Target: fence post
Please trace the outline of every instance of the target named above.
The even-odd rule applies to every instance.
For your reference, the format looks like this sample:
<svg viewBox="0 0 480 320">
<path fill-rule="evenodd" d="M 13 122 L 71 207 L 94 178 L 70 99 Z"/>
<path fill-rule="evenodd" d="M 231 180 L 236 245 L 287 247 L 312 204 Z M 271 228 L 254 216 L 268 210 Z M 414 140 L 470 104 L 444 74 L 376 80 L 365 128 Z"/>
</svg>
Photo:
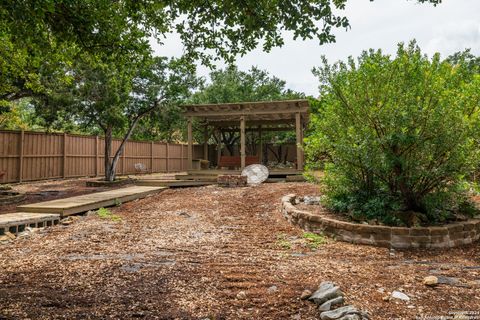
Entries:
<svg viewBox="0 0 480 320">
<path fill-rule="evenodd" d="M 166 171 L 168 174 L 169 170 L 169 162 L 170 164 L 169 157 L 169 144 L 170 143 L 166 142 L 166 160 L 165 158 L 166 164 Z"/>
<path fill-rule="evenodd" d="M 20 134 L 19 153 L 19 162 L 18 171 L 19 169 L 18 176 L 19 182 L 22 182 L 23 170 L 23 165 L 24 141 L 24 130 L 21 130 Z"/>
<path fill-rule="evenodd" d="M 99 139 L 98 135 L 96 136 L 95 137 L 95 177 L 99 176 L 99 164 L 98 166 L 99 156 L 98 147 L 99 143 Z"/>
<path fill-rule="evenodd" d="M 125 156 L 127 148 L 127 143 L 129 142 L 127 142 L 124 147 L 123 151 L 122 152 L 122 175 L 126 174 L 125 173 Z"/>
<path fill-rule="evenodd" d="M 66 143 L 67 138 L 67 134 L 65 132 L 63 135 L 63 164 L 62 177 L 65 178 L 66 178 L 67 162 L 67 141 Z"/>
<path fill-rule="evenodd" d="M 184 149 L 184 145 L 182 144 L 180 144 L 181 153 L 180 158 L 180 170 L 183 171 L 184 165 L 184 155 L 183 157 Z"/>
<path fill-rule="evenodd" d="M 154 154 L 153 151 L 154 153 L 154 143 L 155 142 L 151 141 L 150 148 L 150 173 L 153 173 Z"/>
</svg>

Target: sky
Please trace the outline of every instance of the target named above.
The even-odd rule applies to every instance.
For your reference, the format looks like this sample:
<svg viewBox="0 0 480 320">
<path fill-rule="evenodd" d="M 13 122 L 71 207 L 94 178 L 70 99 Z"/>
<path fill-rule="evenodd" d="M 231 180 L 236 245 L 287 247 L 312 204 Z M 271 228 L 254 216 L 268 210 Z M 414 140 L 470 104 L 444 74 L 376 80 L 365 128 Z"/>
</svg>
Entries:
<svg viewBox="0 0 480 320">
<path fill-rule="evenodd" d="M 254 66 L 267 70 L 270 74 L 286 81 L 288 88 L 314 96 L 318 96 L 318 82 L 311 72 L 312 68 L 321 65 L 321 56 L 325 55 L 331 63 L 340 60 L 344 60 L 349 56 L 358 56 L 363 50 L 371 48 L 380 49 L 389 54 L 395 54 L 398 42 L 408 42 L 415 38 L 424 53 L 431 55 L 439 51 L 444 58 L 454 52 L 470 48 L 474 54 L 480 55 L 480 0 L 446 0 L 436 7 L 430 4 L 419 4 L 413 0 L 376 0 L 372 2 L 368 0 L 349 0 L 345 10 L 340 12 L 350 20 L 351 28 L 347 30 L 339 29 L 334 32 L 337 38 L 335 43 L 320 46 L 316 40 L 302 41 L 293 39 L 285 33 L 285 45 L 268 53 L 264 52 L 259 48 L 237 59 L 236 63 L 240 70 L 247 70 Z M 154 45 L 155 51 L 159 54 L 169 56 L 177 56 L 181 54 L 182 48 L 177 38 L 172 37 L 161 47 Z M 198 72 L 200 76 L 208 77 L 210 69 L 200 66 Z M 217 67 L 225 66 L 220 62 Z"/>
</svg>

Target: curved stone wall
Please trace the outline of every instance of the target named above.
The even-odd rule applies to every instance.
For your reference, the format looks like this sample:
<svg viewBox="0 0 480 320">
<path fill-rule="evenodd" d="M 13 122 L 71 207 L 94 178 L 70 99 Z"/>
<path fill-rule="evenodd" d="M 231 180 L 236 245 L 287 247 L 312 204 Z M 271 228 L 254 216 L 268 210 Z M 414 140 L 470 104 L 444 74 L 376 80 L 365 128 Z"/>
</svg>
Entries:
<svg viewBox="0 0 480 320">
<path fill-rule="evenodd" d="M 364 244 L 392 248 L 404 249 L 409 248 L 449 248 L 472 243 L 480 238 L 480 219 L 473 219 L 459 223 L 455 223 L 444 226 L 436 227 L 415 227 L 411 228 L 361 224 L 347 222 L 324 217 L 301 210 L 298 210 L 294 205 L 296 200 L 296 196 L 292 194 L 283 197 L 281 210 L 284 217 L 292 223 L 308 231 L 320 233 L 320 232 L 333 237 L 338 240 L 358 244 Z"/>
</svg>

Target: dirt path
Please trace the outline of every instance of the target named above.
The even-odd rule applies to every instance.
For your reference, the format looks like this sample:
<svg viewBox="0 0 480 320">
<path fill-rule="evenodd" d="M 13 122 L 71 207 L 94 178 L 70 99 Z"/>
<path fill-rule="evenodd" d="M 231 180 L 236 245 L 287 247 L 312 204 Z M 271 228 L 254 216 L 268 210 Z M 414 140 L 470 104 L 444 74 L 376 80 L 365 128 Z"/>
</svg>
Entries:
<svg viewBox="0 0 480 320">
<path fill-rule="evenodd" d="M 391 252 L 386 249 L 346 244 L 332 240 L 313 251 L 302 236 L 303 232 L 285 221 L 278 210 L 281 196 L 289 193 L 316 194 L 318 189 L 310 184 L 293 183 L 289 184 L 266 184 L 258 187 L 227 189 L 212 187 L 167 190 L 155 196 L 126 204 L 111 210 L 122 218 L 121 223 L 90 216 L 68 226 L 59 226 L 0 247 L 0 319 L 73 319 L 77 318 L 104 319 L 128 319 L 133 318 L 156 319 L 319 319 L 315 306 L 298 298 L 305 288 L 314 289 L 321 281 L 330 280 L 339 284 L 345 293 L 348 302 L 370 313 L 373 319 L 413 319 L 420 315 L 446 315 L 452 310 L 480 311 L 480 251 L 477 244 L 457 250 Z M 457 278 L 470 287 L 442 286 L 427 289 L 422 283 L 423 277 L 435 273 Z M 411 297 L 411 302 L 383 301 L 390 291 L 402 289 Z M 243 300 L 236 296 L 242 291 L 246 294 Z"/>
</svg>

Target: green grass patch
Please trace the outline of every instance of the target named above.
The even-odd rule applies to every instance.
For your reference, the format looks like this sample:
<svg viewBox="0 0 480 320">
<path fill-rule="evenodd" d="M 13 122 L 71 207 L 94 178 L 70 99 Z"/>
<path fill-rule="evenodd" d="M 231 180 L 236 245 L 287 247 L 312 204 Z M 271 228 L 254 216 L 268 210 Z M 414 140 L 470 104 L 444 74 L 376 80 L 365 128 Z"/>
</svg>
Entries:
<svg viewBox="0 0 480 320">
<path fill-rule="evenodd" d="M 306 241 L 308 246 L 312 249 L 314 250 L 318 248 L 320 246 L 326 243 L 327 243 L 327 238 L 322 234 L 318 234 L 310 232 L 305 232 L 303 235 L 303 237 Z"/>
<path fill-rule="evenodd" d="M 108 209 L 104 208 L 100 208 L 99 210 L 98 208 L 97 214 L 99 217 L 99 218 L 113 221 L 114 222 L 119 222 L 122 220 L 120 216 L 113 214 Z"/>
<path fill-rule="evenodd" d="M 278 237 L 277 238 L 276 245 L 286 250 L 290 250 L 292 247 L 292 243 L 285 237 L 288 237 L 284 234 L 280 234 L 276 236 Z"/>
</svg>

